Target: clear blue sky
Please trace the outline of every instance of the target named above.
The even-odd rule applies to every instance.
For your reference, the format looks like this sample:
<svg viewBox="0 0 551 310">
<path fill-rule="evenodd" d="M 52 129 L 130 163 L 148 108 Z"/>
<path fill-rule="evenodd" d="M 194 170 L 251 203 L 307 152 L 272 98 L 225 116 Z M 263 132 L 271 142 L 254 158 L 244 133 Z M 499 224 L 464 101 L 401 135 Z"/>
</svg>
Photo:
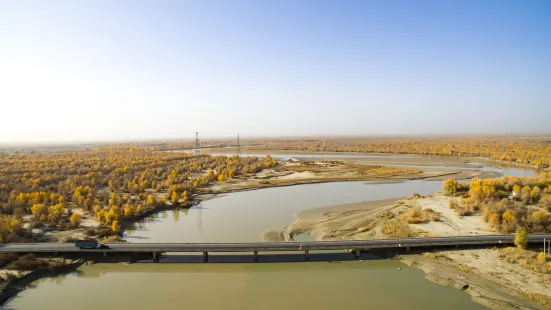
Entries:
<svg viewBox="0 0 551 310">
<path fill-rule="evenodd" d="M 233 136 L 238 133 L 245 137 L 291 135 L 344 135 L 551 132 L 551 1 L 478 0 L 474 1 L 303 1 L 47 1 L 3 0 L 0 4 L 0 143 L 173 138 L 189 138 L 198 130 L 202 136 Z"/>
</svg>

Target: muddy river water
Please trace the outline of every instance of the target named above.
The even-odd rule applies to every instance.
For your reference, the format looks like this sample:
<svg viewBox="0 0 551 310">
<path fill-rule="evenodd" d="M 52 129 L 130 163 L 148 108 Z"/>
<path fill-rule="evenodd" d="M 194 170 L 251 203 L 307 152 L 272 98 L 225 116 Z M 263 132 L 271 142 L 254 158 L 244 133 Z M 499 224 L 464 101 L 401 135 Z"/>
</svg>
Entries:
<svg viewBox="0 0 551 310">
<path fill-rule="evenodd" d="M 245 309 L 335 309 L 344 307 L 382 309 L 484 309 L 461 291 L 435 284 L 425 279 L 422 271 L 407 266 L 397 261 L 383 260 L 364 260 L 360 261 L 327 262 L 245 263 L 210 263 L 206 264 L 182 263 L 99 264 L 81 267 L 74 273 L 51 279 L 41 279 L 7 303 L 4 309 Z M 244 242 L 261 240 L 261 233 L 293 222 L 298 212 L 317 207 L 402 197 L 413 193 L 428 194 L 441 189 L 442 182 L 418 180 L 392 184 L 371 184 L 367 182 L 340 182 L 272 188 L 227 194 L 205 201 L 188 210 L 162 212 L 145 220 L 125 232 L 125 238 L 130 242 Z M 515 176 L 534 175 L 534 171 L 510 168 L 496 171 Z"/>
</svg>

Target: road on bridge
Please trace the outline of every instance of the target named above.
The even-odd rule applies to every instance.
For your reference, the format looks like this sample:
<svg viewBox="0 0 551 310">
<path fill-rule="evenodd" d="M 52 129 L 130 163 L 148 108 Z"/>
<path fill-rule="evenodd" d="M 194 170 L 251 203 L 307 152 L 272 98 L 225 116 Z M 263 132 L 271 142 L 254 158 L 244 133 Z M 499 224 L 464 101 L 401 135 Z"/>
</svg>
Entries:
<svg viewBox="0 0 551 310">
<path fill-rule="evenodd" d="M 401 248 L 478 245 L 488 245 L 513 244 L 514 235 L 480 235 L 478 236 L 463 236 L 441 237 L 383 239 L 344 241 L 283 242 L 262 242 L 240 243 L 112 243 L 108 244 L 109 249 L 82 249 L 75 247 L 74 243 L 34 243 L 0 244 L 0 253 L 12 252 L 17 253 L 65 253 L 98 252 L 143 253 L 188 252 L 225 252 L 292 251 L 323 250 L 343 250 L 347 249 L 362 250 L 381 248 Z M 543 243 L 544 239 L 551 240 L 551 234 L 545 235 L 528 235 L 528 242 L 532 244 Z"/>
</svg>

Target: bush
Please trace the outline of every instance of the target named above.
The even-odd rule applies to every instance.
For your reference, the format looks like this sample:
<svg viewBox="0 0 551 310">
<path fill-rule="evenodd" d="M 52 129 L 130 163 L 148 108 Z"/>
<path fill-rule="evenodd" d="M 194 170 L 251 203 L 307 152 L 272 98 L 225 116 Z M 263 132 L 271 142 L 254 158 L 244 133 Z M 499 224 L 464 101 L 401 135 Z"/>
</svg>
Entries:
<svg viewBox="0 0 551 310">
<path fill-rule="evenodd" d="M 537 257 L 537 261 L 543 264 L 545 264 L 547 260 L 546 254 L 544 252 L 540 252 Z"/>
<path fill-rule="evenodd" d="M 417 234 L 412 231 L 407 225 L 402 223 L 395 220 L 391 220 L 384 223 L 381 230 L 383 234 L 384 234 L 388 237 L 393 238 L 404 238 L 415 237 Z"/>
<path fill-rule="evenodd" d="M 18 255 L 14 253 L 1 253 L 0 256 L 0 267 L 2 267 L 10 263 L 18 258 Z"/>
<path fill-rule="evenodd" d="M 15 261 L 14 262 L 14 269 L 19 270 L 35 270 L 41 268 L 48 267 L 48 264 L 46 260 L 41 259 L 37 258 L 34 254 L 27 254 L 25 255 L 20 257 Z"/>
<path fill-rule="evenodd" d="M 545 261 L 545 255 L 543 255 L 543 259 L 539 255 L 534 252 L 522 249 L 509 247 L 511 248 L 507 248 L 499 250 L 498 255 L 501 259 L 509 263 L 518 264 L 525 269 L 541 273 L 550 273 L 549 269 Z"/>
<path fill-rule="evenodd" d="M 410 208 L 406 213 L 402 215 L 402 219 L 406 221 L 407 223 L 414 224 L 427 223 L 429 220 L 429 215 L 427 211 L 420 208 Z"/>
<path fill-rule="evenodd" d="M 520 249 L 526 249 L 527 245 L 527 238 L 528 238 L 526 229 L 522 228 L 520 228 L 516 230 L 514 242 L 516 246 Z"/>
<path fill-rule="evenodd" d="M 370 230 L 375 226 L 376 222 L 375 220 L 372 220 L 364 226 L 357 228 L 356 231 L 358 233 L 364 232 Z"/>
<path fill-rule="evenodd" d="M 103 238 L 115 235 L 117 235 L 117 233 L 113 231 L 111 227 L 103 226 L 99 226 L 101 227 L 93 228 L 88 228 L 85 233 L 89 236 L 96 236 L 99 238 Z"/>
</svg>

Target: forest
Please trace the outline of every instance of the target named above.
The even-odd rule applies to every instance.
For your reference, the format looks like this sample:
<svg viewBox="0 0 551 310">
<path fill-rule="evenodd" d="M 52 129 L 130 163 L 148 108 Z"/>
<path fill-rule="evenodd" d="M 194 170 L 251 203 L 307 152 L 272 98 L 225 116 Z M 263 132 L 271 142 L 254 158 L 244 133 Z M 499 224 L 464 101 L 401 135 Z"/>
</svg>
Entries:
<svg viewBox="0 0 551 310">
<path fill-rule="evenodd" d="M 248 175 L 276 165 L 277 161 L 268 155 L 264 158 L 250 157 L 242 158 L 235 156 L 228 157 L 203 155 L 196 157 L 189 153 L 157 151 L 153 148 L 125 145 L 112 145 L 89 151 L 48 154 L 19 154 L 0 157 L 0 242 L 21 242 L 30 241 L 31 236 L 30 229 L 44 226 L 57 229 L 65 229 L 79 226 L 81 219 L 81 213 L 86 212 L 95 215 L 97 219 L 114 232 L 118 232 L 121 219 L 138 215 L 158 207 L 168 205 L 188 206 L 198 190 L 214 182 L 223 182 L 229 179 Z M 30 226 L 25 228 L 24 219 L 29 219 Z M 78 208 L 80 212 L 72 212 Z"/>
<path fill-rule="evenodd" d="M 542 168 L 551 167 L 551 140 L 544 138 L 523 138 L 519 137 L 501 138 L 481 138 L 414 138 L 408 139 L 404 138 L 358 139 L 325 139 L 321 138 L 303 139 L 283 139 L 256 141 L 260 145 L 249 147 L 248 151 L 284 151 L 307 152 L 348 152 L 371 153 L 409 154 L 451 156 L 480 157 L 519 164 L 524 164 Z"/>
<path fill-rule="evenodd" d="M 492 230 L 503 233 L 511 233 L 523 227 L 530 233 L 551 233 L 551 172 L 545 172 L 535 177 L 516 177 L 512 176 L 495 179 L 474 179 L 469 183 L 462 183 L 449 179 L 443 182 L 444 191 L 447 195 L 459 197 L 450 201 L 450 207 L 463 216 L 474 214 L 479 214 Z"/>
</svg>

